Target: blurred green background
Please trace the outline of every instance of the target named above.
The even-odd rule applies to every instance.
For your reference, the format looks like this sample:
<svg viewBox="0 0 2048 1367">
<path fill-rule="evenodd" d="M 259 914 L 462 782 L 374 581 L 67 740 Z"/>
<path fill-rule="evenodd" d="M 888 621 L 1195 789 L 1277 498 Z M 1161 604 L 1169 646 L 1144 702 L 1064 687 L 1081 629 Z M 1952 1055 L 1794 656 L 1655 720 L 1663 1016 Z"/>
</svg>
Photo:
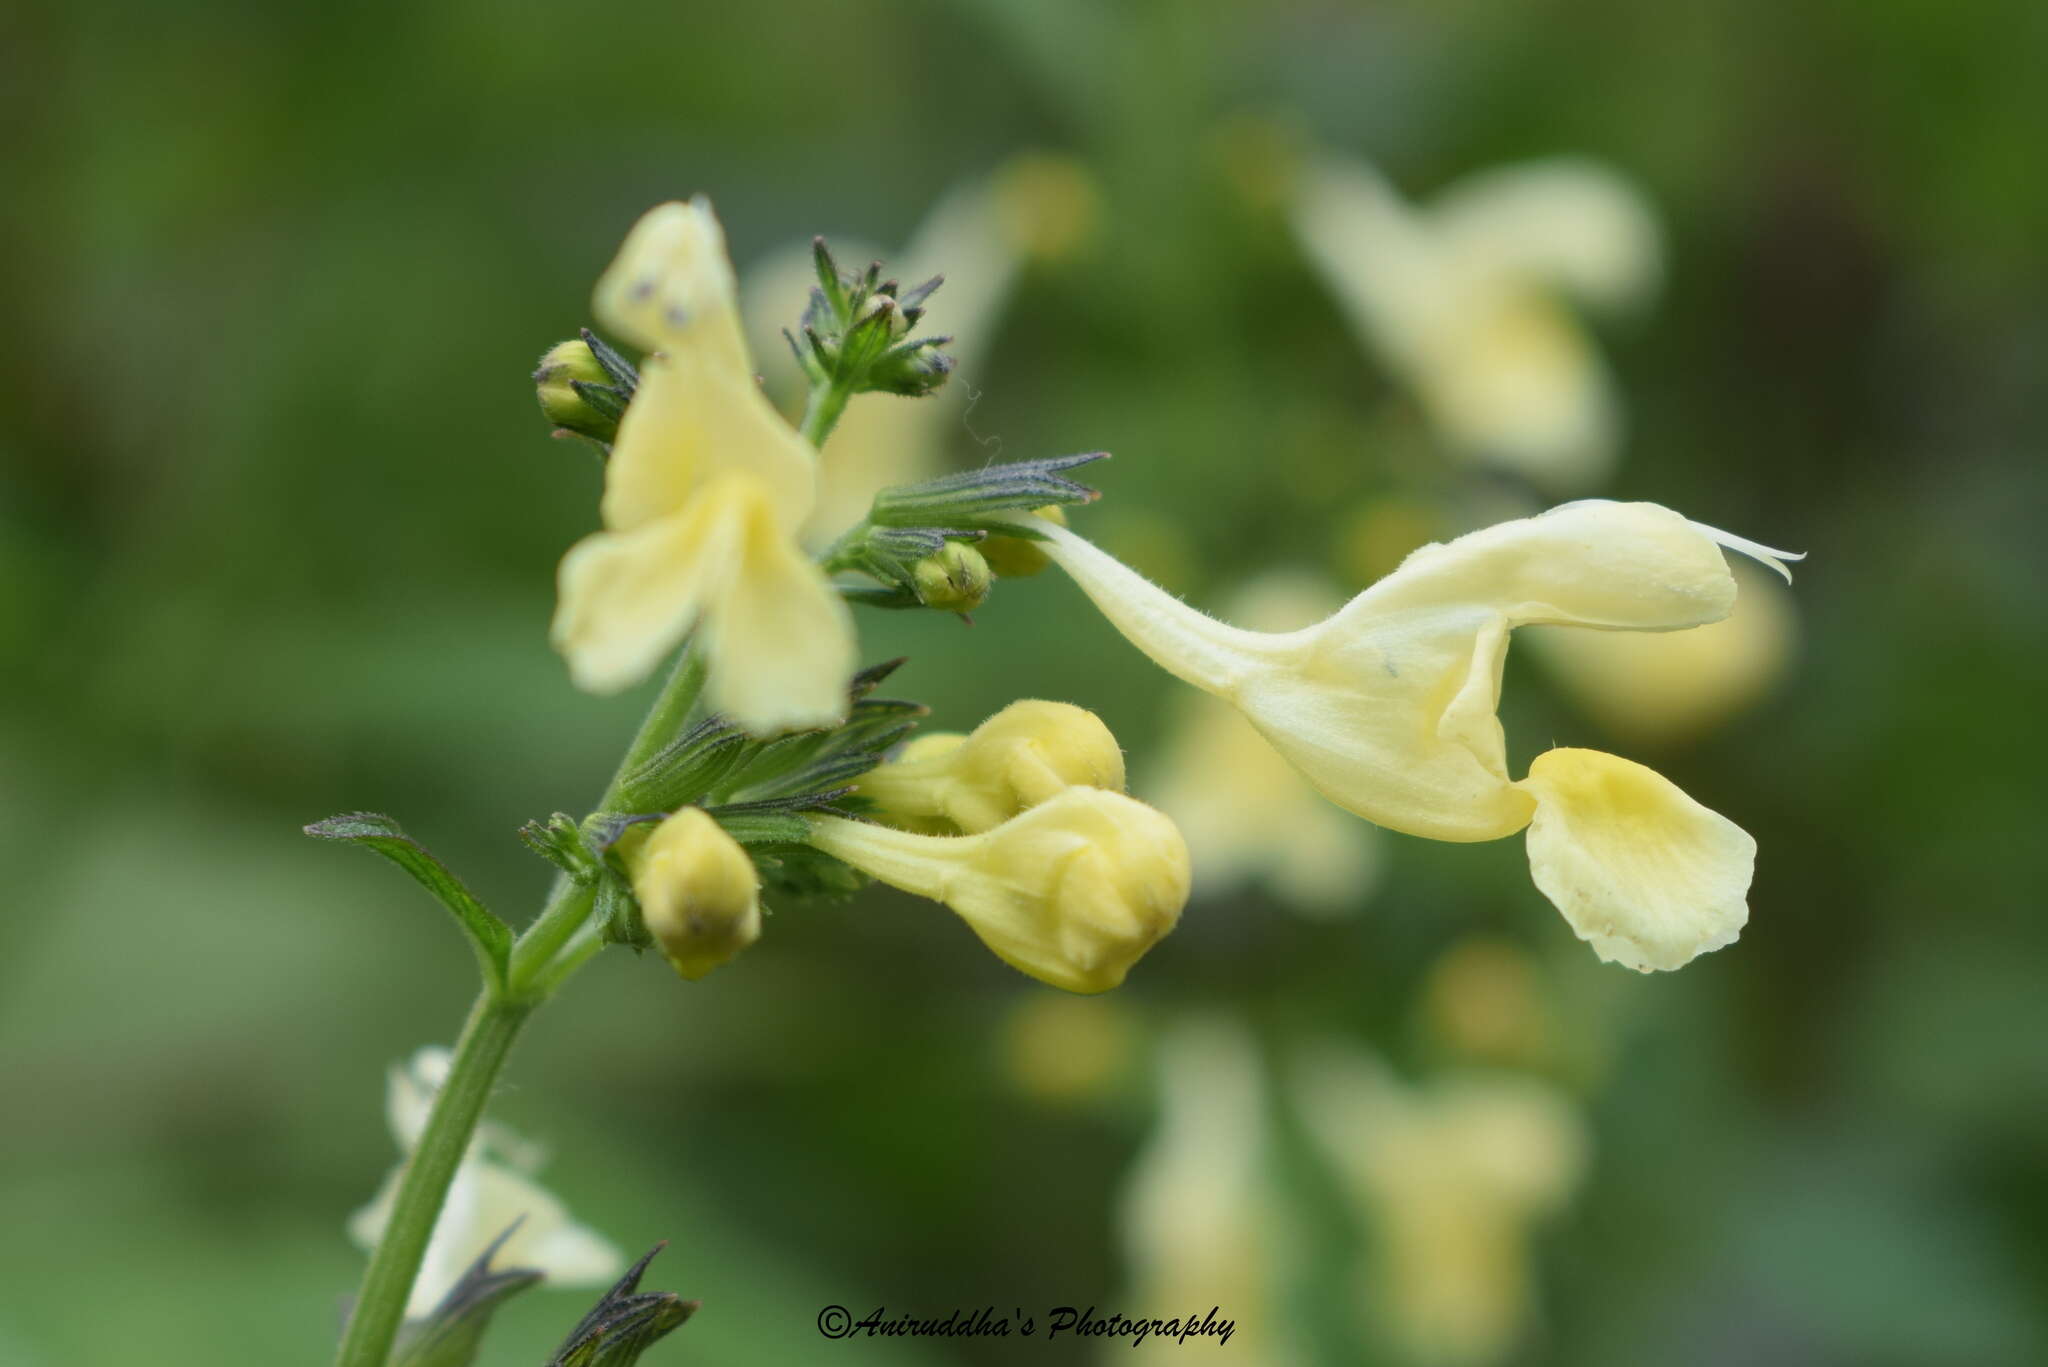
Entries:
<svg viewBox="0 0 2048 1367">
<path fill-rule="evenodd" d="M 1346 1036 L 1418 1069 L 1417 994 L 1442 951 L 1477 930 L 1523 945 L 1559 1000 L 1598 1018 L 1598 1086 L 1577 1078 L 1594 1154 L 1578 1198 L 1535 1239 L 1538 1315 L 1507 1357 L 1528 1364 L 2004 1364 L 2048 1357 L 2048 951 L 2041 442 L 2048 436 L 2048 9 L 2028 3 L 1361 5 L 1047 2 L 526 5 L 16 7 L 0 19 L 0 106 L 6 110 L 0 449 L 1 842 L 10 894 L 0 1010 L 0 1363 L 322 1362 L 359 1262 L 341 1227 L 395 1158 L 381 1118 L 383 1068 L 459 1024 L 470 959 L 423 895 L 378 861 L 303 839 L 302 823 L 356 807 L 392 812 L 511 916 L 547 881 L 511 834 L 525 818 L 591 801 L 645 701 L 578 696 L 546 640 L 556 558 L 595 523 L 595 463 L 546 434 L 526 379 L 535 355 L 585 321 L 589 287 L 639 210 L 697 189 L 714 195 L 740 263 L 816 231 L 900 243 L 948 186 L 1034 148 L 1075 158 L 1100 195 L 1086 246 L 1027 272 L 974 366 L 972 431 L 1015 457 L 1107 447 L 1103 501 L 1077 523 L 1206 606 L 1258 568 L 1318 562 L 1355 589 L 1347 531 L 1372 497 L 1435 501 L 1463 480 L 1355 340 L 1258 187 L 1247 127 L 1369 158 L 1417 195 L 1485 166 L 1568 151 L 1598 156 L 1639 183 L 1667 231 L 1668 288 L 1643 317 L 1603 338 L 1632 426 L 1612 492 L 1812 554 L 1799 573 L 1797 654 L 1769 697 L 1683 745 L 1618 738 L 1516 656 L 1505 714 L 1520 762 L 1551 739 L 1630 753 L 1759 837 L 1752 924 L 1737 946 L 1652 980 L 1596 964 L 1530 884 L 1519 841 L 1462 848 L 1384 837 L 1385 878 L 1353 917 L 1306 921 L 1259 891 L 1204 899 L 1081 1032 L 1101 1067 L 1062 1090 L 1018 1062 L 1045 990 L 994 961 L 942 910 L 892 897 L 781 912 L 745 961 L 695 986 L 623 953 L 604 956 L 528 1033 L 495 1113 L 551 1146 L 550 1187 L 625 1248 L 672 1240 L 652 1279 L 708 1307 L 649 1361 L 988 1363 L 1086 1356 L 1058 1344 L 821 1343 L 818 1307 L 1130 1306 L 1116 1216 L 1122 1181 L 1153 1120 L 1148 1040 L 1182 1011 L 1225 1012 L 1267 1040 Z M 865 654 L 914 657 L 894 685 L 963 730 L 1022 690 L 1098 709 L 1142 769 L 1164 736 L 1168 688 L 1058 574 L 1001 586 L 970 630 L 940 617 L 863 617 Z M 508 1310 L 486 1361 L 537 1363 L 590 1298 L 543 1290 Z M 1332 1362 L 1400 1360 L 1346 1328 L 1312 1274 L 1274 1305 Z"/>
</svg>

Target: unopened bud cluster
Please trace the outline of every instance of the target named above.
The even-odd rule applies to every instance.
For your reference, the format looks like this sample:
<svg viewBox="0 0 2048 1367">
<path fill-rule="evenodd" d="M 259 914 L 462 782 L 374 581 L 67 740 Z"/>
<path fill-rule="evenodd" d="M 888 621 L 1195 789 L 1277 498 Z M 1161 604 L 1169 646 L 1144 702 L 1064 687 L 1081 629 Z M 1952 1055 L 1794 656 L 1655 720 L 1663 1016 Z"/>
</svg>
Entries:
<svg viewBox="0 0 2048 1367">
<path fill-rule="evenodd" d="M 926 302 L 943 281 L 938 276 L 905 291 L 895 280 L 882 280 L 878 263 L 855 275 L 841 271 L 822 238 L 814 240 L 813 255 L 818 281 L 801 321 L 801 339 L 790 337 L 792 349 L 814 385 L 833 385 L 850 394 L 874 391 L 914 397 L 930 394 L 946 381 L 954 360 L 940 349 L 952 339 L 908 337 L 924 314 Z"/>
</svg>

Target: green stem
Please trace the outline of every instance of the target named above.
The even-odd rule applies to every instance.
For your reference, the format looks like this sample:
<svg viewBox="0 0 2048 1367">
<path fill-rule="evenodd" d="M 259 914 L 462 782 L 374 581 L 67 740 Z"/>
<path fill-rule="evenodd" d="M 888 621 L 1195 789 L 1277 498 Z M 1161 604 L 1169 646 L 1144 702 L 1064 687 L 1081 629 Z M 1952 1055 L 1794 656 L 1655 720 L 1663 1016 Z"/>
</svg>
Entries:
<svg viewBox="0 0 2048 1367">
<path fill-rule="evenodd" d="M 458 1041 L 448 1078 L 439 1092 L 423 1134 L 407 1162 L 388 1224 L 369 1266 L 336 1360 L 337 1367 L 384 1367 L 403 1319 L 406 1305 L 446 1194 L 517 1034 L 531 1012 L 531 1006 L 498 999 L 487 989 L 479 998 Z"/>
<path fill-rule="evenodd" d="M 428 1244 L 450 1186 L 516 1036 L 530 1014 L 602 946 L 602 935 L 588 924 L 596 896 L 592 885 L 578 885 L 565 875 L 558 878 L 543 909 L 515 943 L 502 994 L 487 986 L 474 1007 L 456 1048 L 447 1080 L 437 1094 L 420 1142 L 409 1157 L 386 1229 L 370 1262 L 336 1360 L 336 1367 L 385 1367 Z M 706 675 L 701 663 L 686 647 L 608 785 L 597 810 L 609 810 L 628 777 L 674 737 L 694 705 Z"/>
<path fill-rule="evenodd" d="M 821 449 L 841 416 L 851 396 L 851 387 L 837 380 L 812 387 L 800 426 L 800 432 L 814 449 Z"/>
<path fill-rule="evenodd" d="M 544 909 L 515 942 L 508 967 L 506 996 L 536 1006 L 549 994 L 534 989 L 551 959 L 587 920 L 595 904 L 595 886 L 590 884 L 577 885 L 565 875 L 558 877 L 554 891 Z"/>
</svg>

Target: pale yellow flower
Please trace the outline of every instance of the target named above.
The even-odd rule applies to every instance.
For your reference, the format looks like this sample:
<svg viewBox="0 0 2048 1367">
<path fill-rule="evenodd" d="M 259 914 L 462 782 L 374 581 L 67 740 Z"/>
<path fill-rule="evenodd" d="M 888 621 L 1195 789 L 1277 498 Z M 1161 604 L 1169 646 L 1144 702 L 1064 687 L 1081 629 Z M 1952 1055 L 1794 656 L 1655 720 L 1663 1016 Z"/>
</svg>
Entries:
<svg viewBox="0 0 2048 1367">
<path fill-rule="evenodd" d="M 746 851 L 704 810 L 690 806 L 670 815 L 625 857 L 645 927 L 676 972 L 686 980 L 697 981 L 756 941 L 761 934 L 760 878 Z"/>
<path fill-rule="evenodd" d="M 1151 1137 L 1133 1164 L 1118 1205 L 1119 1225 L 1131 1275 L 1130 1303 L 1151 1318 L 1202 1317 L 1213 1308 L 1236 1324 L 1227 1344 L 1210 1338 L 1150 1339 L 1133 1349 L 1125 1339 L 1104 1350 L 1110 1362 L 1179 1363 L 1190 1353 L 1237 1367 L 1286 1367 L 1302 1360 L 1288 1345 L 1290 1318 L 1279 1297 L 1291 1269 L 1284 1266 L 1289 1232 L 1281 1221 L 1263 1073 L 1255 1043 L 1243 1028 L 1219 1017 L 1180 1022 L 1162 1037 L 1158 1057 L 1159 1115 Z"/>
<path fill-rule="evenodd" d="M 965 736 L 937 732 L 919 737 L 895 759 L 868 772 L 857 781 L 858 792 L 875 803 L 881 817 L 891 824 L 936 833 L 985 831 L 1075 785 L 1122 791 L 1126 780 L 1122 753 L 1114 737 L 1094 714 L 1072 704 L 1029 699 L 1011 703 Z"/>
<path fill-rule="evenodd" d="M 712 706 L 756 734 L 833 724 L 843 718 L 854 655 L 852 618 L 826 578 L 799 549 L 793 535 L 814 503 L 814 452 L 763 397 L 751 371 L 722 233 L 706 201 L 661 205 L 638 222 L 597 288 L 596 316 L 617 334 L 650 350 L 607 466 L 602 512 L 606 529 L 573 546 L 562 562 L 554 637 L 580 687 L 613 692 L 643 679 L 695 626 L 710 666 L 707 693 Z"/>
<path fill-rule="evenodd" d="M 1610 467 L 1619 441 L 1622 418 L 1611 378 L 1590 336 L 1564 305 L 1565 296 L 1605 309 L 1635 302 L 1653 288 L 1660 270 L 1659 234 L 1649 211 L 1633 187 L 1610 170 L 1576 158 L 1539 162 L 1478 174 L 1446 190 L 1427 208 L 1413 207 L 1364 163 L 1327 159 L 1310 164 L 1299 179 L 1291 211 L 1296 231 L 1362 339 L 1413 392 L 1452 446 L 1465 455 L 1519 471 L 1551 489 L 1580 489 L 1595 483 Z"/>
<path fill-rule="evenodd" d="M 835 255 L 850 265 L 878 258 L 906 288 L 942 273 L 946 284 L 932 299 L 925 331 L 954 338 L 947 349 L 957 363 L 951 380 L 931 396 L 911 399 L 876 392 L 851 398 L 826 447 L 816 506 L 801 534 L 807 545 L 824 546 L 864 515 L 876 490 L 931 477 L 944 471 L 949 448 L 975 443 L 971 413 L 984 381 L 977 368 L 991 350 L 1003 306 L 1027 262 L 1063 256 L 1088 232 L 1095 215 L 1095 193 L 1085 171 L 1066 159 L 1029 154 L 950 190 L 934 204 L 899 256 L 871 252 L 835 240 Z M 748 270 L 749 331 L 762 355 L 789 354 L 780 330 L 793 326 L 815 281 L 810 246 L 804 242 L 775 253 Z M 996 458 L 999 442 L 990 437 L 982 459 Z"/>
<path fill-rule="evenodd" d="M 1734 603 L 1735 584 L 1721 550 L 1729 546 L 1777 564 L 1781 554 L 1692 522 L 1658 505 L 1595 500 L 1572 504 L 1423 548 L 1328 619 L 1297 631 L 1268 635 L 1225 625 L 1189 607 L 1068 530 L 1040 522 L 1046 548 L 1123 634 L 1170 673 L 1234 705 L 1326 798 L 1371 821 L 1407 833 L 1456 842 L 1496 839 L 1526 828 L 1534 881 L 1601 957 L 1640 969 L 1669 969 L 1734 940 L 1744 922 L 1755 845 L 1749 836 L 1640 764 L 1585 749 L 1555 749 L 1540 756 L 1520 783 L 1508 777 L 1504 733 L 1496 715 L 1509 634 L 1517 626 L 1547 623 L 1620 630 L 1677 630 L 1721 619 Z"/>
<path fill-rule="evenodd" d="M 562 1203 L 532 1180 L 541 1157 L 535 1149 L 488 1123 L 480 1127 L 457 1170 L 408 1299 L 406 1316 L 414 1319 L 429 1313 L 494 1240 L 513 1229 L 494 1259 L 495 1266 L 537 1269 L 557 1286 L 598 1286 L 616 1279 L 626 1263 L 619 1251 L 594 1231 L 573 1221 Z M 390 1071 L 387 1093 L 387 1119 L 402 1152 L 410 1155 L 423 1134 L 435 1095 L 447 1079 L 452 1055 L 445 1048 L 427 1047 Z M 367 1252 L 375 1250 L 389 1222 L 404 1167 L 394 1169 L 372 1202 L 352 1216 L 347 1226 L 351 1239 Z"/>
<path fill-rule="evenodd" d="M 1176 924 L 1189 892 L 1188 850 L 1178 830 L 1166 816 L 1118 792 L 1069 786 L 1042 803 L 980 834 L 952 836 L 919 834 L 835 816 L 810 816 L 811 845 L 888 884 L 943 903 L 955 911 L 998 957 L 1032 977 L 1070 991 L 1094 994 L 1120 985 L 1131 966 Z"/>
<path fill-rule="evenodd" d="M 1305 1059 L 1294 1078 L 1296 1103 L 1304 1124 L 1373 1236 L 1359 1277 L 1360 1299 L 1375 1309 L 1413 1361 L 1445 1367 L 1479 1367 L 1508 1357 L 1533 1316 L 1531 1236 L 1536 1225 L 1565 1206 L 1582 1180 L 1590 1144 L 1584 1121 L 1561 1093 L 1530 1078 L 1478 1073 L 1454 1077 L 1417 1089 L 1399 1081 L 1376 1058 L 1334 1044 Z"/>
<path fill-rule="evenodd" d="M 1362 907 L 1379 879 L 1381 863 L 1378 837 L 1320 796 L 1235 708 L 1199 693 L 1175 699 L 1175 717 L 1145 796 L 1174 819 L 1188 839 L 1197 891 L 1213 896 L 1251 882 L 1263 883 L 1289 906 L 1311 916 L 1347 915 Z M 1276 573 L 1251 581 L 1230 603 L 1229 616 L 1257 630 L 1277 631 L 1301 627 L 1328 615 L 1342 601 L 1320 581 L 1302 574 Z"/>
<path fill-rule="evenodd" d="M 1691 631 L 1658 634 L 1582 632 L 1551 628 L 1532 628 L 1527 639 L 1545 669 L 1563 691 L 1614 732 L 1632 738 L 1667 743 L 1689 739 L 1758 702 L 1784 677 L 1797 643 L 1798 623 L 1791 597 L 1773 578 L 1748 565 L 1735 566 L 1740 591 L 1729 617 Z"/>
</svg>

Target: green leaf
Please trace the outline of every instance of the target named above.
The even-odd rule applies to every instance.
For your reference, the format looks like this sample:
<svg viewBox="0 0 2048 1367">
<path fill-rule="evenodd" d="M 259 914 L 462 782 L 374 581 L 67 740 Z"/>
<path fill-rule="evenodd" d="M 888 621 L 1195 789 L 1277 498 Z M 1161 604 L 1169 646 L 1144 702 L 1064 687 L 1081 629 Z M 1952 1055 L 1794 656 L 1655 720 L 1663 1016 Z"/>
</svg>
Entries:
<svg viewBox="0 0 2048 1367">
<path fill-rule="evenodd" d="M 493 1314 L 504 1301 L 542 1281 L 543 1275 L 539 1270 L 515 1268 L 493 1272 L 488 1265 L 517 1225 L 516 1221 L 494 1240 L 427 1316 L 405 1325 L 390 1359 L 391 1367 L 468 1367 L 474 1361 Z"/>
<path fill-rule="evenodd" d="M 450 911 L 468 938 L 491 985 L 502 988 L 513 936 L 510 928 L 483 905 L 458 878 L 430 852 L 406 835 L 392 818 L 376 813 L 359 812 L 336 816 L 304 827 L 305 833 L 316 838 L 354 843 L 375 851 L 400 866 Z"/>
<path fill-rule="evenodd" d="M 631 1367 L 651 1345 L 687 1321 L 698 1310 L 700 1302 L 682 1299 L 671 1292 L 637 1293 L 638 1284 L 649 1262 L 667 1245 L 658 1243 L 627 1272 L 576 1326 L 550 1359 L 546 1367 Z"/>
</svg>

